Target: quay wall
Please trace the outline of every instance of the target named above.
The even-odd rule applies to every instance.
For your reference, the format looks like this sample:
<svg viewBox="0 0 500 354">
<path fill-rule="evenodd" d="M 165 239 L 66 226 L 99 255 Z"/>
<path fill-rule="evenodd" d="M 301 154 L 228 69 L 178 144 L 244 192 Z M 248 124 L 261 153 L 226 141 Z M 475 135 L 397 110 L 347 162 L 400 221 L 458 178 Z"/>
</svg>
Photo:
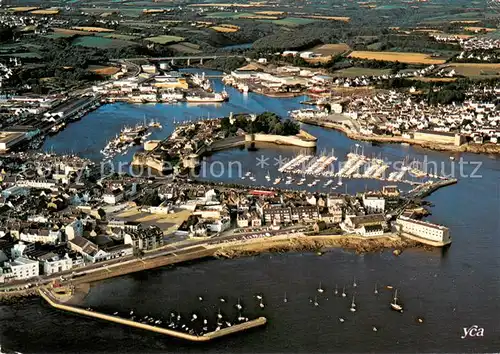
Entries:
<svg viewBox="0 0 500 354">
<path fill-rule="evenodd" d="M 109 315 L 102 313 L 88 310 L 60 303 L 56 300 L 44 289 L 40 289 L 39 293 L 47 302 L 51 306 L 57 309 L 108 321 L 154 332 L 194 342 L 205 342 L 213 339 L 259 326 L 264 325 L 268 320 L 264 317 L 260 317 L 254 320 L 223 329 L 219 331 L 207 333 L 202 336 L 197 336 L 169 329 L 141 323 L 116 316 Z"/>
<path fill-rule="evenodd" d="M 301 131 L 297 136 L 286 136 L 266 134 L 247 134 L 243 136 L 232 137 L 216 141 L 209 146 L 204 146 L 196 151 L 196 156 L 191 156 L 184 159 L 184 165 L 193 167 L 199 164 L 200 157 L 208 153 L 219 151 L 231 148 L 243 146 L 248 143 L 254 143 L 261 142 L 295 146 L 307 148 L 315 148 L 317 145 L 317 139 L 305 131 Z M 163 161 L 153 157 L 146 152 L 152 151 L 159 147 L 160 143 L 156 141 L 151 141 L 144 144 L 145 153 L 136 153 L 133 158 L 132 163 L 133 166 L 148 166 L 161 172 L 165 167 Z"/>
<path fill-rule="evenodd" d="M 266 134 L 248 134 L 244 137 L 246 142 L 264 142 L 277 144 L 284 145 L 289 145 L 307 148 L 315 148 L 317 145 L 317 138 L 311 138 L 307 139 L 297 136 L 286 136 Z M 303 134 L 302 131 L 298 134 Z M 310 136 L 307 132 L 307 136 Z"/>
<path fill-rule="evenodd" d="M 408 238 L 412 240 L 417 241 L 424 244 L 435 247 L 443 247 L 449 245 L 453 241 L 449 240 L 448 242 L 442 242 L 434 241 L 424 238 L 417 236 L 404 232 L 402 232 L 401 235 L 403 237 Z"/>
</svg>

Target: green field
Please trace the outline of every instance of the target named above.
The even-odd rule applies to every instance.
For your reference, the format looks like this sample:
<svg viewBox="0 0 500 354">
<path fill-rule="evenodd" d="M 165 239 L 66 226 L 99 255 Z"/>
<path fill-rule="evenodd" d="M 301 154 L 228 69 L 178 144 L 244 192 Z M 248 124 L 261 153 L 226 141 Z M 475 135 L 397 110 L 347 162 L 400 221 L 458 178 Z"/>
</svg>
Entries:
<svg viewBox="0 0 500 354">
<path fill-rule="evenodd" d="M 74 36 L 74 34 L 64 33 L 51 33 L 43 36 L 46 38 L 53 39 L 66 38 Z"/>
<path fill-rule="evenodd" d="M 232 12 L 213 12 L 215 13 L 211 13 L 205 14 L 205 17 L 210 18 L 222 18 L 222 19 L 226 18 L 231 19 L 229 18 L 237 19 L 241 17 L 254 16 L 256 14 L 247 12 L 248 13 L 240 12 L 236 13 Z"/>
<path fill-rule="evenodd" d="M 181 53 L 194 54 L 202 52 L 199 50 L 200 46 L 192 43 L 186 42 L 181 42 L 179 43 L 170 45 L 167 47 Z"/>
<path fill-rule="evenodd" d="M 130 35 L 117 34 L 113 33 L 114 34 L 105 34 L 101 37 L 108 38 L 123 40 L 128 41 L 137 39 L 139 37 Z"/>
<path fill-rule="evenodd" d="M 80 37 L 75 39 L 71 44 L 78 46 L 98 48 L 120 48 L 135 45 L 133 42 L 116 39 L 107 38 L 96 36 L 86 36 Z"/>
<path fill-rule="evenodd" d="M 269 21 L 275 24 L 284 26 L 293 27 L 309 24 L 317 21 L 316 19 L 300 18 L 288 17 L 290 18 L 286 18 L 277 20 L 271 20 Z M 269 20 L 262 20 L 266 22 Z"/>
<path fill-rule="evenodd" d="M 167 35 L 161 35 L 159 36 L 158 36 L 146 38 L 147 41 L 150 41 L 154 43 L 161 44 L 165 44 L 183 41 L 184 39 L 184 37 L 175 36 Z"/>
<path fill-rule="evenodd" d="M 375 76 L 386 75 L 391 73 L 391 69 L 377 69 L 367 68 L 355 67 L 351 67 L 349 68 L 348 68 L 336 71 L 332 74 L 335 76 L 342 77 L 348 77 L 369 76 Z"/>
</svg>

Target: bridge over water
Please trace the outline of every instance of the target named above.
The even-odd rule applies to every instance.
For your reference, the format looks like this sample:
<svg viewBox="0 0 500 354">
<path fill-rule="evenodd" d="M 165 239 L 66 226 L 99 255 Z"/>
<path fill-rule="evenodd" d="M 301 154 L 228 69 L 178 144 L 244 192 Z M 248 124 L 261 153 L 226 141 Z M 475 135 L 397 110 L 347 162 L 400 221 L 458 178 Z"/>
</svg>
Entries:
<svg viewBox="0 0 500 354">
<path fill-rule="evenodd" d="M 217 55 L 215 54 L 213 55 L 201 55 L 179 56 L 157 57 L 152 58 L 142 57 L 133 58 L 115 59 L 111 59 L 117 61 L 125 61 L 123 60 L 129 61 L 146 60 L 155 62 L 162 61 L 169 61 L 174 66 L 176 61 L 186 61 L 188 66 L 193 61 L 198 62 L 202 65 L 204 60 L 213 60 L 219 58 L 246 58 L 242 55 L 230 54 L 221 54 Z"/>
</svg>

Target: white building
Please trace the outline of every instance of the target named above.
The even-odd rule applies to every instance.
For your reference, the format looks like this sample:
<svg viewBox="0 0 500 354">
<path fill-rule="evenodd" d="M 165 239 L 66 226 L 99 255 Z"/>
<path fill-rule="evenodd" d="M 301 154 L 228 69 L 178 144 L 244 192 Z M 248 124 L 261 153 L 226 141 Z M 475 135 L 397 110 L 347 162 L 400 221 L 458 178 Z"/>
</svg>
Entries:
<svg viewBox="0 0 500 354">
<path fill-rule="evenodd" d="M 116 204 L 124 199 L 124 195 L 123 191 L 119 189 L 114 189 L 116 190 L 108 191 L 103 194 L 103 199 L 104 203 L 112 205 Z"/>
<path fill-rule="evenodd" d="M 43 272 L 44 275 L 48 275 L 61 272 L 66 271 L 71 269 L 73 265 L 73 260 L 66 254 L 62 257 L 57 255 L 51 254 L 49 258 L 41 260 L 40 262 L 42 266 Z"/>
<path fill-rule="evenodd" d="M 15 279 L 26 279 L 38 276 L 39 274 L 39 262 L 24 257 L 20 257 L 10 262 L 5 262 L 4 266 L 11 269 L 13 275 Z"/>
<path fill-rule="evenodd" d="M 451 243 L 451 239 L 448 228 L 443 226 L 409 218 L 404 216 L 400 216 L 396 221 L 396 223 L 398 230 L 404 233 L 426 240 L 431 241 L 431 244 L 440 246 L 441 245 L 445 245 Z"/>
<path fill-rule="evenodd" d="M 300 57 L 305 59 L 312 58 L 315 56 L 314 52 L 311 52 L 307 51 L 309 52 L 304 52 L 300 53 Z"/>
<path fill-rule="evenodd" d="M 77 219 L 73 221 L 65 227 L 65 231 L 68 240 L 71 240 L 78 236 L 80 237 L 83 236 L 83 224 L 81 220 Z"/>
<path fill-rule="evenodd" d="M 19 234 L 19 239 L 22 241 L 29 242 L 33 243 L 38 242 L 46 244 L 54 244 L 58 243 L 61 239 L 61 233 L 59 230 L 45 229 L 30 229 L 25 231 L 21 231 Z"/>
<path fill-rule="evenodd" d="M 215 220 L 210 224 L 208 225 L 208 229 L 213 232 L 221 232 L 227 230 L 230 226 L 230 218 L 228 217 L 222 217 L 219 219 Z"/>
<path fill-rule="evenodd" d="M 376 194 L 371 194 L 365 193 L 363 196 L 363 204 L 365 207 L 368 213 L 383 213 L 385 210 L 385 200 L 383 196 Z"/>
</svg>

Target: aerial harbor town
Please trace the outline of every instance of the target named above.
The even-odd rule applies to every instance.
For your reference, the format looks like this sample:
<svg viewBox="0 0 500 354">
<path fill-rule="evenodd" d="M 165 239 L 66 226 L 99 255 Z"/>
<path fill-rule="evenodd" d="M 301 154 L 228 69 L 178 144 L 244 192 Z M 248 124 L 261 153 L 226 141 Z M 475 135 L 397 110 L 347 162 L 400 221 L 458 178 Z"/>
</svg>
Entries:
<svg viewBox="0 0 500 354">
<path fill-rule="evenodd" d="M 432 317 L 440 311 L 437 296 L 427 308 L 422 293 L 439 274 L 442 286 L 456 287 L 457 273 L 478 269 L 487 249 L 495 249 L 494 222 L 488 219 L 500 205 L 495 197 L 500 150 L 500 40 L 498 0 L 465 2 L 383 0 L 362 2 L 331 0 L 319 3 L 298 1 L 226 2 L 54 0 L 44 3 L 33 0 L 0 4 L 0 299 L 10 310 L 35 297 L 31 310 L 73 313 L 85 324 L 94 321 L 157 336 L 191 342 L 223 342 L 226 335 L 256 337 L 265 332 L 284 339 L 284 326 L 307 332 L 298 315 L 285 314 L 285 307 L 300 302 L 311 307 L 343 306 L 327 320 L 346 329 L 369 307 L 378 315 L 357 322 L 350 332 L 364 331 L 386 351 L 396 351 L 383 336 L 391 325 L 411 337 L 416 327 L 431 331 L 457 319 Z M 105 304 L 97 289 L 111 297 L 135 287 L 154 293 L 155 284 L 170 302 L 156 312 L 131 298 Z M 206 273 L 206 281 L 216 285 L 233 266 L 236 270 L 226 285 L 210 291 L 185 280 Z M 313 290 L 307 294 L 285 286 L 307 284 L 313 278 Z M 371 351 L 370 347 L 342 344 L 342 351 Z M 431 346 L 405 344 L 404 351 L 428 351 Z M 248 285 L 256 280 L 247 268 L 256 266 L 261 287 Z M 320 268 L 320 278 L 298 269 Z M 304 349 L 308 340 L 298 335 L 296 347 Z M 459 270 L 441 260 L 462 262 Z M 481 268 L 480 275 L 489 280 L 491 270 Z M 495 313 L 485 299 L 483 313 Z M 399 316 L 384 323 L 385 312 Z M 461 349 L 452 339 L 448 351 Z M 330 348 L 326 338 L 317 350 Z M 456 304 L 446 311 L 456 316 Z M 242 288 L 234 294 L 233 280 Z M 494 293 L 496 282 L 487 280 Z M 33 347 L 19 346 L 29 352 Z"/>
</svg>

